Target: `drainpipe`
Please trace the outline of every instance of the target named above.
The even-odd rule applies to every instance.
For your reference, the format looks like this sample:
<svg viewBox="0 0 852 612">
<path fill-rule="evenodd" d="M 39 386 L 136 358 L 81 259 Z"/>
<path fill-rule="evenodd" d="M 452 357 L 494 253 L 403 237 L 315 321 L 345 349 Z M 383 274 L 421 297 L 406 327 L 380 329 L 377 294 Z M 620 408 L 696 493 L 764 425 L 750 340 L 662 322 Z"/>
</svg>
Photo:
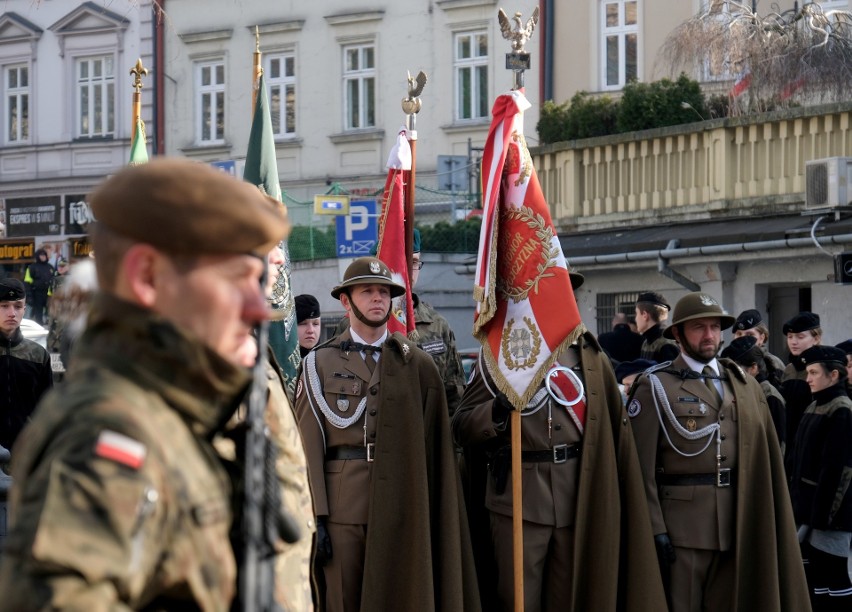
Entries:
<svg viewBox="0 0 852 612">
<path fill-rule="evenodd" d="M 691 291 L 700 291 L 701 287 L 690 279 L 669 267 L 669 259 L 661 256 L 657 259 L 658 265 L 658 272 Z M 671 251 L 679 247 L 680 241 L 676 239 L 671 239 L 663 251 Z"/>
<path fill-rule="evenodd" d="M 543 8 L 543 24 L 544 34 L 541 40 L 542 53 L 543 61 L 541 66 L 540 79 L 540 98 L 542 105 L 545 101 L 553 99 L 553 79 L 554 67 L 553 63 L 554 49 L 554 23 L 555 19 L 554 12 L 555 11 L 554 0 L 542 0 Z"/>
</svg>

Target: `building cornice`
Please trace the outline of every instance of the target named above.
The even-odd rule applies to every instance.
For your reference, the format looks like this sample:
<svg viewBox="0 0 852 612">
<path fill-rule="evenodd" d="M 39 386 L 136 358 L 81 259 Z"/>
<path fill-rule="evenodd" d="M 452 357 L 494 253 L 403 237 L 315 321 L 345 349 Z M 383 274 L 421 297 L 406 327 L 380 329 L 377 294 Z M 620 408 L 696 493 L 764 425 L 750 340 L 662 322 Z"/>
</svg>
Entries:
<svg viewBox="0 0 852 612">
<path fill-rule="evenodd" d="M 334 26 L 382 20 L 386 11 L 382 9 L 377 10 L 372 10 L 344 13 L 333 15 L 328 15 L 324 17 L 328 24 Z"/>
</svg>

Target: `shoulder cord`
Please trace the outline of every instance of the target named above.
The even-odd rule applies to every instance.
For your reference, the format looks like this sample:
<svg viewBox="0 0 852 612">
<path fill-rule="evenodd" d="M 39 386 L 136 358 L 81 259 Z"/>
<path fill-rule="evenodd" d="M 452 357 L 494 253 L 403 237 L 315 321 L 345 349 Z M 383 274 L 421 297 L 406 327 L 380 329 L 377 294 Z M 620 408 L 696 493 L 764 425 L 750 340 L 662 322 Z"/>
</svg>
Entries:
<svg viewBox="0 0 852 612">
<path fill-rule="evenodd" d="M 344 429 L 354 424 L 360 419 L 364 412 L 366 406 L 367 400 L 366 396 L 361 399 L 355 411 L 351 417 L 345 418 L 341 417 L 333 412 L 325 399 L 316 368 L 316 351 L 311 351 L 306 358 L 305 363 L 305 371 L 308 381 L 310 393 L 308 393 L 309 400 L 313 394 L 312 408 L 315 401 L 326 420 L 338 429 Z"/>
<path fill-rule="evenodd" d="M 713 440 L 713 434 L 716 433 L 717 448 L 721 443 L 720 432 L 721 426 L 718 421 L 693 432 L 686 429 L 678 422 L 672 410 L 663 386 L 655 373 L 647 373 L 651 385 L 653 397 L 657 414 L 663 433 L 672 449 L 680 455 L 686 457 L 696 457 L 708 449 Z M 689 453 L 682 451 L 675 445 L 666 428 L 663 419 L 663 412 L 674 430 L 680 435 L 688 440 L 695 441 L 707 437 L 707 442 L 704 447 L 693 453 Z"/>
</svg>

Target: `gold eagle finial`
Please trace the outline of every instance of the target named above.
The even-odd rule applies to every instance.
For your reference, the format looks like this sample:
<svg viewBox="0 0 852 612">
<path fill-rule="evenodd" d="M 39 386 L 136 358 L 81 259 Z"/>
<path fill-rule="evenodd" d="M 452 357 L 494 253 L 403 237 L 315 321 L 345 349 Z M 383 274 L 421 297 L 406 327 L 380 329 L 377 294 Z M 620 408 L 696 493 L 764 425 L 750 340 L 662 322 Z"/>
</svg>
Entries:
<svg viewBox="0 0 852 612">
<path fill-rule="evenodd" d="M 512 19 L 515 23 L 514 29 L 509 18 L 502 8 L 498 10 L 498 19 L 503 38 L 511 41 L 512 51 L 516 53 L 524 53 L 524 46 L 531 37 L 539 19 L 539 7 L 535 7 L 531 16 L 524 25 L 522 21 L 522 13 L 516 12 Z"/>
</svg>

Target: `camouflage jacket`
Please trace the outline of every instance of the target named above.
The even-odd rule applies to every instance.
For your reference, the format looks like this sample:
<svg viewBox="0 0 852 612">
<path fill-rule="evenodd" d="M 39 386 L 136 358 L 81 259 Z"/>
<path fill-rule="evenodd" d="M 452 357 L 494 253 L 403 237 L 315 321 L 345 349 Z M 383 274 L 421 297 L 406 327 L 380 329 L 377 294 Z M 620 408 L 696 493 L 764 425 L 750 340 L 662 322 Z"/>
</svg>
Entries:
<svg viewBox="0 0 852 612">
<path fill-rule="evenodd" d="M 236 589 L 236 564 L 228 536 L 232 518 L 230 481 L 209 440 L 233 412 L 251 379 L 246 371 L 237 368 L 152 313 L 112 297 L 101 295 L 95 300 L 88 329 L 79 341 L 77 355 L 61 389 L 48 394 L 13 450 L 10 529 L 0 571 L 0 610 L 63 609 L 108 610 L 130 608 L 228 610 Z"/>
</svg>

